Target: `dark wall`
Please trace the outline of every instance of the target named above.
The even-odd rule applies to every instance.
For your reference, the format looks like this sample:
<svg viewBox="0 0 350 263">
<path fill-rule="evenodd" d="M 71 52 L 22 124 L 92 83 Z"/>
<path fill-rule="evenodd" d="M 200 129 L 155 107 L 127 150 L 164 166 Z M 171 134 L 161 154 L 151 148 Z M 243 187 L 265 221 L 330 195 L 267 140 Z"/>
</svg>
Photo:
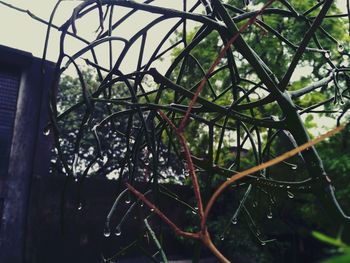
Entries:
<svg viewBox="0 0 350 263">
<path fill-rule="evenodd" d="M 44 178 L 34 178 L 32 185 L 32 191 L 28 221 L 29 230 L 27 241 L 27 262 L 36 263 L 76 262 L 93 263 L 103 262 L 101 254 L 109 258 L 123 247 L 127 246 L 136 239 L 140 238 L 139 244 L 153 254 L 157 251 L 150 236 L 142 236 L 145 226 L 142 219 L 151 213 L 147 207 L 136 206 L 121 228 L 122 235 L 118 236 L 114 235 L 113 231 L 120 220 L 132 203 L 125 203 L 125 199 L 121 201 L 111 221 L 112 233 L 109 238 L 103 235 L 106 217 L 121 189 L 116 181 L 111 181 L 90 178 L 85 181 L 79 198 L 78 194 L 79 184 L 71 180 L 66 181 L 65 176 L 53 176 Z M 183 257 L 191 254 L 192 247 L 185 246 L 174 236 L 173 231 L 161 222 L 156 215 L 150 218 L 153 231 L 163 232 L 163 242 L 167 255 L 179 255 Z M 188 215 L 183 214 L 181 206 L 162 197 L 160 206 L 167 215 L 180 225 L 184 226 Z M 118 257 L 117 263 L 120 258 L 127 258 L 138 257 L 137 263 L 152 262 L 148 259 L 142 260 L 142 251 L 136 246 L 123 256 Z M 188 189 L 172 185 L 168 185 L 169 189 L 174 192 L 181 193 L 181 198 L 187 199 L 192 193 Z M 144 185 L 140 184 L 135 186 L 141 191 L 145 190 Z M 83 206 L 79 209 L 80 201 Z"/>
<path fill-rule="evenodd" d="M 33 57 L 31 54 L 6 47 L 0 46 L 0 72 L 1 77 L 0 92 L 1 97 L 0 102 L 0 143 L 2 153 L 0 159 L 1 168 L 0 179 L 0 206 L 1 210 L 0 235 L 0 262 L 8 263 L 13 262 L 23 262 L 25 243 L 26 222 L 28 207 L 28 199 L 30 191 L 30 185 L 34 167 L 34 157 L 37 150 L 37 141 L 40 130 L 40 122 L 47 121 L 47 107 L 43 110 L 44 107 L 42 98 L 47 97 L 53 71 L 53 63 L 45 63 L 46 73 L 45 77 L 41 77 L 41 60 Z M 41 159 L 43 166 L 48 165 L 49 157 Z M 49 144 L 45 146 L 49 150 Z"/>
</svg>

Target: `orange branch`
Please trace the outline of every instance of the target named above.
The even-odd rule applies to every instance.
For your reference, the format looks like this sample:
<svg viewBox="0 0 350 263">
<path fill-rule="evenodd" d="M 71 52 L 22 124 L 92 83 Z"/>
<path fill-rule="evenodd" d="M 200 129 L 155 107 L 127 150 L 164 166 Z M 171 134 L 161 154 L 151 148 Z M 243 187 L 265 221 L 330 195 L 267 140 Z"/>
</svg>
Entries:
<svg viewBox="0 0 350 263">
<path fill-rule="evenodd" d="M 220 194 L 230 185 L 236 181 L 248 175 L 269 167 L 273 165 L 277 164 L 289 158 L 310 147 L 320 142 L 344 129 L 344 125 L 339 125 L 341 126 L 335 128 L 320 136 L 315 139 L 308 142 L 279 156 L 266 162 L 261 164 L 234 175 L 218 187 L 217 189 L 211 197 L 207 205 L 205 210 L 203 219 L 201 223 L 201 229 L 205 228 L 206 221 L 210 211 L 214 203 L 217 199 Z"/>
</svg>

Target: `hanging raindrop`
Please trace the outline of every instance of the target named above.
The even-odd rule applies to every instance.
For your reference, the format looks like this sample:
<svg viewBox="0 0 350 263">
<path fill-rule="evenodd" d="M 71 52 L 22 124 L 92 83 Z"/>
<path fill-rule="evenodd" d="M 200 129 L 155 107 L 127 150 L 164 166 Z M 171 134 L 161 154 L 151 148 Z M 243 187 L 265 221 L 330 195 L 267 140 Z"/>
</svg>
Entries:
<svg viewBox="0 0 350 263">
<path fill-rule="evenodd" d="M 44 136 L 48 136 L 50 133 L 50 128 L 44 128 L 43 133 Z"/>
<path fill-rule="evenodd" d="M 290 199 L 293 199 L 294 198 L 294 194 L 292 192 L 288 191 L 287 190 L 287 194 Z"/>
<path fill-rule="evenodd" d="M 130 199 L 126 199 L 125 202 L 126 204 L 130 204 L 131 202 L 131 200 Z"/>
<path fill-rule="evenodd" d="M 298 167 L 298 166 L 293 164 L 291 167 L 292 170 L 296 170 Z"/>
<path fill-rule="evenodd" d="M 324 57 L 328 59 L 331 57 L 331 53 L 328 51 L 324 53 Z"/>
<path fill-rule="evenodd" d="M 262 241 L 261 240 L 261 245 L 264 246 L 266 245 L 266 242 Z"/>
<path fill-rule="evenodd" d="M 150 211 L 153 212 L 154 212 L 154 208 L 151 208 Z"/>
<path fill-rule="evenodd" d="M 232 219 L 231 222 L 231 223 L 235 225 L 239 222 L 238 221 L 237 217 L 236 217 Z"/>
<path fill-rule="evenodd" d="M 107 226 L 105 226 L 103 234 L 105 237 L 109 237 L 111 234 L 110 228 Z"/>
<path fill-rule="evenodd" d="M 225 237 L 223 236 L 221 236 L 220 239 L 222 241 L 224 241 Z"/>
<path fill-rule="evenodd" d="M 268 210 L 267 217 L 268 219 L 272 219 L 273 216 L 272 211 L 270 206 L 269 208 L 269 212 Z"/>
<path fill-rule="evenodd" d="M 338 47 L 338 52 L 343 52 L 344 50 L 344 46 L 341 44 L 339 44 Z"/>
<path fill-rule="evenodd" d="M 80 202 L 77 208 L 79 211 L 83 209 L 83 205 L 82 202 Z"/>
<path fill-rule="evenodd" d="M 115 234 L 116 236 L 120 236 L 121 234 L 121 229 L 118 225 L 115 230 Z"/>
</svg>

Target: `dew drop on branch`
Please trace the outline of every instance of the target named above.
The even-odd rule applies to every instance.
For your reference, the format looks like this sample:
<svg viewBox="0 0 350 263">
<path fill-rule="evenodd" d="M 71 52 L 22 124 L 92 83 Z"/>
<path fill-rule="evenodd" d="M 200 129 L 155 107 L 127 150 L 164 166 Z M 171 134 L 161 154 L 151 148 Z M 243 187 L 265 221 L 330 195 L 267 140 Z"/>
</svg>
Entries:
<svg viewBox="0 0 350 263">
<path fill-rule="evenodd" d="M 103 233 L 103 234 L 105 237 L 109 237 L 111 234 L 110 228 L 107 226 L 105 226 Z"/>
<path fill-rule="evenodd" d="M 339 44 L 337 50 L 338 48 L 338 52 L 343 52 L 344 50 L 344 46 L 341 44 Z"/>
<path fill-rule="evenodd" d="M 121 236 L 122 232 L 121 233 L 121 229 L 118 225 L 115 230 L 115 235 L 117 236 Z"/>
<path fill-rule="evenodd" d="M 236 217 L 232 219 L 231 222 L 231 223 L 235 225 L 239 222 L 238 221 L 237 217 Z"/>
<path fill-rule="evenodd" d="M 287 190 L 287 194 L 290 199 L 293 199 L 294 198 L 294 194 L 292 192 L 288 191 Z"/>
<path fill-rule="evenodd" d="M 50 128 L 45 128 L 43 131 L 43 135 L 46 136 L 48 136 L 50 133 Z"/>
<path fill-rule="evenodd" d="M 272 219 L 273 216 L 272 211 L 270 206 L 267 214 L 267 218 L 269 219 Z"/>
</svg>

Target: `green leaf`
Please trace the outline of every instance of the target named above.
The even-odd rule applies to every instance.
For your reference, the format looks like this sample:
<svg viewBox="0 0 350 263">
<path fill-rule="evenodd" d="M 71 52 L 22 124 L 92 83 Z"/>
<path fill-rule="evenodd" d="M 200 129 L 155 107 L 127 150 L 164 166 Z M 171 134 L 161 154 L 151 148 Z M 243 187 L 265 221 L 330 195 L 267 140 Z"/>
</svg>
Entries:
<svg viewBox="0 0 350 263">
<path fill-rule="evenodd" d="M 346 247 L 346 246 L 340 239 L 336 239 L 328 236 L 319 232 L 315 231 L 313 231 L 312 234 L 314 237 L 322 242 L 338 247 Z"/>
<path fill-rule="evenodd" d="M 350 261 L 350 253 L 346 253 L 348 254 L 333 257 L 324 261 L 321 262 L 323 263 L 349 263 Z"/>
</svg>

